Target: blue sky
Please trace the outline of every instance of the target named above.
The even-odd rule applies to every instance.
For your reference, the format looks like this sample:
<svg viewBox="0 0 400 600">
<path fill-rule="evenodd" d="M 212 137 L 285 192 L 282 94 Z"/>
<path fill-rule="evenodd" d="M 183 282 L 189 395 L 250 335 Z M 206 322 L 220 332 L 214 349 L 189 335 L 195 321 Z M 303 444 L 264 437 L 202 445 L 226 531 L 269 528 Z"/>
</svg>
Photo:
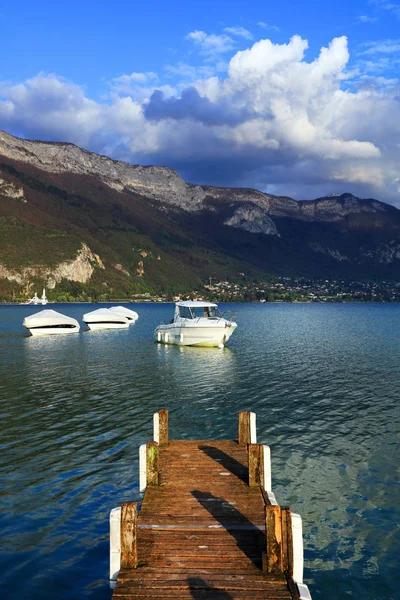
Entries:
<svg viewBox="0 0 400 600">
<path fill-rule="evenodd" d="M 274 193 L 307 199 L 334 192 L 350 191 L 361 196 L 372 196 L 397 204 L 400 193 L 400 88 L 398 79 L 400 62 L 400 0 L 277 1 L 202 0 L 162 2 L 157 0 L 104 3 L 84 0 L 64 2 L 3 1 L 0 7 L 0 129 L 26 138 L 70 141 L 91 150 L 135 163 L 162 164 L 178 170 L 183 177 L 195 183 L 256 187 Z"/>
</svg>

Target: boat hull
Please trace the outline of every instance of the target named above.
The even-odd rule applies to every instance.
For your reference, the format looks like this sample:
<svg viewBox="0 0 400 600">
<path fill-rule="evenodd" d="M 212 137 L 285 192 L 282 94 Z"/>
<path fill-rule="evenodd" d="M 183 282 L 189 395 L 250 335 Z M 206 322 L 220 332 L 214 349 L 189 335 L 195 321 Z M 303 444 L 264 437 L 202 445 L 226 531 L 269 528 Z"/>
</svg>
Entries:
<svg viewBox="0 0 400 600">
<path fill-rule="evenodd" d="M 98 330 L 119 329 L 128 329 L 129 327 L 129 322 L 123 323 L 113 322 L 105 323 L 93 322 L 89 322 L 85 321 L 86 324 L 90 330 Z"/>
<path fill-rule="evenodd" d="M 225 326 L 205 327 L 199 327 L 181 326 L 173 324 L 164 325 L 160 325 L 156 328 L 154 336 L 155 340 L 160 343 L 184 346 L 213 347 L 223 347 L 229 339 L 236 328 L 236 323 Z"/>
<path fill-rule="evenodd" d="M 80 329 L 78 325 L 77 327 L 48 327 L 40 328 L 42 327 L 32 328 L 28 328 L 29 334 L 35 337 L 53 335 L 62 335 L 66 334 L 79 333 Z"/>
</svg>

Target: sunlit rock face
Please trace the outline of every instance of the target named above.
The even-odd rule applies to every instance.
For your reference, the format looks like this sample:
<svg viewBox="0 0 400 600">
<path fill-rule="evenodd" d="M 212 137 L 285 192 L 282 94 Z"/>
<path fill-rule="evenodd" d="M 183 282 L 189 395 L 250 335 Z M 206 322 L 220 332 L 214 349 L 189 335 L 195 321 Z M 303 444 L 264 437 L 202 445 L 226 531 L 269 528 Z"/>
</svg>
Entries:
<svg viewBox="0 0 400 600">
<path fill-rule="evenodd" d="M 0 277 L 17 283 L 20 285 L 26 285 L 32 277 L 38 277 L 43 280 L 49 289 L 53 289 L 62 279 L 82 283 L 87 283 L 90 279 L 96 267 L 104 269 L 103 263 L 100 257 L 91 251 L 89 247 L 83 242 L 81 247 L 74 259 L 62 262 L 52 268 L 41 265 L 37 265 L 23 268 L 19 270 L 8 269 L 6 266 L 0 263 Z"/>
<path fill-rule="evenodd" d="M 266 235 L 279 235 L 275 224 L 265 210 L 257 206 L 248 204 L 239 206 L 235 211 L 233 216 L 225 220 L 223 224 L 233 227 L 240 228 L 252 233 L 262 233 Z"/>
<path fill-rule="evenodd" d="M 3 196 L 7 198 L 18 200 L 24 203 L 28 202 L 27 201 L 24 195 L 24 191 L 22 186 L 18 186 L 11 182 L 5 180 L 0 177 L 0 196 Z"/>
</svg>

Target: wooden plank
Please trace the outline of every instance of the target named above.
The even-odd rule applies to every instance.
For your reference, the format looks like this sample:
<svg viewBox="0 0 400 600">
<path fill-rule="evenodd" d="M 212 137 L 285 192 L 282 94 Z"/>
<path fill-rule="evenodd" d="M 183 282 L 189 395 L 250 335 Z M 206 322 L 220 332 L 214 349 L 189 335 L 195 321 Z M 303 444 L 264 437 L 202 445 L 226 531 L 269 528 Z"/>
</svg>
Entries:
<svg viewBox="0 0 400 600">
<path fill-rule="evenodd" d="M 138 563 L 137 546 L 137 502 L 127 502 L 121 505 L 121 524 L 120 526 L 121 530 L 120 536 L 121 544 L 121 568 L 136 568 Z"/>
</svg>

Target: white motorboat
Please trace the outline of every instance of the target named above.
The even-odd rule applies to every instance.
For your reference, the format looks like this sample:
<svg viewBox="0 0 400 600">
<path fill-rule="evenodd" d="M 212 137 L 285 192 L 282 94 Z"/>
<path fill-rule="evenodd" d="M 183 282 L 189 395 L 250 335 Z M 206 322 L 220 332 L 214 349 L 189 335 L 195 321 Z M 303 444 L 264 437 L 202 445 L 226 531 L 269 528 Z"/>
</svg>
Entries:
<svg viewBox="0 0 400 600">
<path fill-rule="evenodd" d="M 27 328 L 32 336 L 39 336 L 48 335 L 78 333 L 80 329 L 79 322 L 72 318 L 52 310 L 43 310 L 25 318 L 22 325 Z"/>
<path fill-rule="evenodd" d="M 41 298 L 38 297 L 36 291 L 33 297 L 24 304 L 31 305 L 39 305 L 37 304 L 45 305 L 49 302 L 47 300 L 45 288 L 43 288 L 43 292 Z"/>
<path fill-rule="evenodd" d="M 233 321 L 225 318 L 218 314 L 218 305 L 213 303 L 200 301 L 184 301 L 176 303 L 174 317 L 170 323 L 166 324 L 164 323 L 159 325 L 154 332 L 154 337 L 157 342 L 187 346 L 223 347 L 229 339 L 238 325 Z"/>
<path fill-rule="evenodd" d="M 89 313 L 84 314 L 82 320 L 86 323 L 90 330 L 119 329 L 129 327 L 129 320 L 125 316 L 120 313 L 115 313 L 107 308 L 101 308 Z"/>
<path fill-rule="evenodd" d="M 34 295 L 35 296 L 26 302 L 27 305 L 38 305 L 40 301 L 39 296 L 38 298 L 36 291 Z"/>
<path fill-rule="evenodd" d="M 138 318 L 138 313 L 127 308 L 123 306 L 114 306 L 109 308 L 109 312 L 110 311 L 115 314 L 119 314 L 125 316 L 128 320 L 130 324 L 134 323 Z"/>
</svg>

